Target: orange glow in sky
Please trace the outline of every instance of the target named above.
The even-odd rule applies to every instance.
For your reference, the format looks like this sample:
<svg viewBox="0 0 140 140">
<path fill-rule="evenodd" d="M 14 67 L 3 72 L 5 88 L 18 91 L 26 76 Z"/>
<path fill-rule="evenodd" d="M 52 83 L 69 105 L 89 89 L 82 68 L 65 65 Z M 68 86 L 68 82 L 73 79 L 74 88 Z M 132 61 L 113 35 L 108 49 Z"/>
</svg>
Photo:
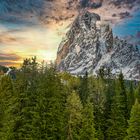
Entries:
<svg viewBox="0 0 140 140">
<path fill-rule="evenodd" d="M 10 25 L 8 23 L 8 26 L 3 26 L 1 23 L 0 26 L 0 50 L 1 48 L 0 57 L 0 64 L 5 65 L 12 66 L 10 65 L 18 66 L 20 65 L 23 59 L 35 56 L 37 57 L 38 61 L 43 61 L 43 60 L 47 62 L 51 60 L 52 61 L 54 61 L 56 59 L 57 49 L 62 38 L 62 34 L 63 34 L 65 30 L 65 26 L 63 26 L 59 27 L 59 31 L 56 26 L 51 26 L 47 27 L 40 24 L 33 26 L 26 27 L 26 26 L 19 28 L 17 25 L 17 29 L 15 26 L 14 28 L 12 27 L 9 28 Z M 10 59 L 11 56 L 11 61 Z"/>
</svg>

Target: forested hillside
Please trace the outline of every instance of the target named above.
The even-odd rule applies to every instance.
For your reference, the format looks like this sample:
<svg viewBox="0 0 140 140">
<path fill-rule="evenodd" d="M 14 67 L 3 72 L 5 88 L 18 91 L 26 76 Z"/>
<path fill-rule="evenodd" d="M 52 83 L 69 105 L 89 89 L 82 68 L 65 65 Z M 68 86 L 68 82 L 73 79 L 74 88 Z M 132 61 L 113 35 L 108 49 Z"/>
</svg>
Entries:
<svg viewBox="0 0 140 140">
<path fill-rule="evenodd" d="M 110 69 L 108 73 L 104 73 L 104 69 L 100 69 L 98 77 L 90 76 L 86 72 L 85 76 L 73 76 L 67 73 L 58 73 L 53 64 L 46 66 L 43 62 L 41 66 L 37 63 L 36 58 L 24 60 L 21 69 L 15 71 L 16 78 L 13 79 L 12 76 L 1 76 L 0 79 L 0 140 L 140 140 L 140 83 L 137 81 L 125 81 L 121 72 L 116 79 L 112 79 L 110 75 Z"/>
</svg>

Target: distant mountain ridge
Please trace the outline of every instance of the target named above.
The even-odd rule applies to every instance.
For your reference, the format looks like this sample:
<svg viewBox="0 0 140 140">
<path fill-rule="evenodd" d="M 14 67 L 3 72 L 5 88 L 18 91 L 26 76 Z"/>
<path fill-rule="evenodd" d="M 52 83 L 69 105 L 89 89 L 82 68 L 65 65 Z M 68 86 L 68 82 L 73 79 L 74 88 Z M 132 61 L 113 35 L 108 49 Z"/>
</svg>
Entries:
<svg viewBox="0 0 140 140">
<path fill-rule="evenodd" d="M 65 37 L 60 44 L 59 48 L 58 49 L 56 62 L 58 67 L 59 72 L 60 71 L 67 71 L 75 75 L 82 75 L 86 73 L 87 72 L 90 74 L 96 75 L 101 67 L 103 67 L 107 70 L 109 68 L 111 72 L 114 76 L 121 72 L 121 70 L 124 75 L 125 79 L 131 79 L 140 80 L 140 53 L 137 47 L 131 44 L 127 43 L 127 41 L 119 39 L 118 37 L 114 37 L 112 31 L 112 30 L 108 23 L 100 21 L 100 16 L 96 14 L 88 12 L 89 11 L 84 11 L 83 13 L 79 14 L 79 15 L 75 20 L 72 25 L 70 29 L 67 33 Z"/>
</svg>

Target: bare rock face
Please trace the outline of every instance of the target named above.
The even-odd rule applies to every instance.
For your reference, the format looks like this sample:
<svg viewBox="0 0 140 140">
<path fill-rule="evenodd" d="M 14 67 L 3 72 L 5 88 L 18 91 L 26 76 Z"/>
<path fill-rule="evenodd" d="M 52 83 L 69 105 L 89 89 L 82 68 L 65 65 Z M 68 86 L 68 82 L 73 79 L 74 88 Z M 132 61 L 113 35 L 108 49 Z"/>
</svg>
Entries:
<svg viewBox="0 0 140 140">
<path fill-rule="evenodd" d="M 138 49 L 134 46 L 130 44 L 125 41 L 113 36 L 112 30 L 108 23 L 100 21 L 100 16 L 96 14 L 92 13 L 87 12 L 89 11 L 85 11 L 81 13 L 80 13 L 73 23 L 70 29 L 67 33 L 65 37 L 60 44 L 57 54 L 57 59 L 56 61 L 58 68 L 59 71 L 67 71 L 75 75 L 81 75 L 85 74 L 85 72 L 96 75 L 101 67 L 108 69 L 108 67 L 111 71 L 112 75 L 116 75 L 121 71 L 122 71 L 126 79 L 133 79 L 140 80 L 140 53 Z"/>
</svg>

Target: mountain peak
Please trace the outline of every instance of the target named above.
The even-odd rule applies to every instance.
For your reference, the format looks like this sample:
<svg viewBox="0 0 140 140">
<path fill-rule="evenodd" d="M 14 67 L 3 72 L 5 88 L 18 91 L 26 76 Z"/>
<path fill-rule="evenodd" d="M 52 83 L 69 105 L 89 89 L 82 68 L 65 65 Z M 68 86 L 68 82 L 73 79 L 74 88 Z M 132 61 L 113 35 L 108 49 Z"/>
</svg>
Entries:
<svg viewBox="0 0 140 140">
<path fill-rule="evenodd" d="M 136 47 L 117 37 L 113 37 L 112 29 L 109 24 L 103 21 L 100 21 L 100 16 L 94 13 L 91 13 L 87 11 L 83 11 L 83 12 L 79 14 L 75 21 L 73 23 L 69 31 L 67 32 L 65 37 L 60 44 L 58 49 L 57 58 L 56 62 L 57 62 L 58 69 L 61 71 L 67 71 L 75 75 L 81 75 L 85 74 L 85 72 L 96 75 L 101 67 L 108 68 L 110 69 L 112 74 L 115 75 L 121 71 L 123 72 L 125 78 L 128 79 L 132 78 L 133 79 L 140 79 L 140 68 L 139 70 L 140 62 L 140 54 Z"/>
<path fill-rule="evenodd" d="M 78 25 L 82 28 L 87 27 L 87 29 L 91 29 L 92 27 L 93 25 L 94 27 L 94 23 L 95 25 L 97 21 L 100 21 L 100 16 L 99 15 L 94 13 L 90 13 L 89 11 L 83 10 L 79 13 L 79 15 L 78 16 L 73 23 L 73 26 L 77 26 Z"/>
</svg>

